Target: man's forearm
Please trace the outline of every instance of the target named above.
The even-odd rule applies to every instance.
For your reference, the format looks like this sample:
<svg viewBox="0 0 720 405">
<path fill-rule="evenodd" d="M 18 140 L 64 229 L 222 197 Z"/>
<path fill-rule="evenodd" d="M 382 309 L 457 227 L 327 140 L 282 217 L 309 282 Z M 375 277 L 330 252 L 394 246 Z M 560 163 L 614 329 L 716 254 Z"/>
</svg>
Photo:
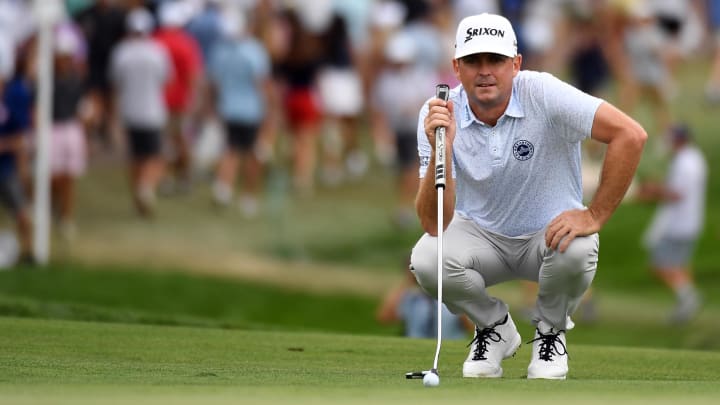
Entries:
<svg viewBox="0 0 720 405">
<path fill-rule="evenodd" d="M 600 184 L 590 204 L 589 209 L 593 217 L 601 226 L 605 224 L 622 200 L 630 185 L 640 160 L 645 139 L 637 138 L 621 138 L 609 143 L 601 174 Z"/>
</svg>

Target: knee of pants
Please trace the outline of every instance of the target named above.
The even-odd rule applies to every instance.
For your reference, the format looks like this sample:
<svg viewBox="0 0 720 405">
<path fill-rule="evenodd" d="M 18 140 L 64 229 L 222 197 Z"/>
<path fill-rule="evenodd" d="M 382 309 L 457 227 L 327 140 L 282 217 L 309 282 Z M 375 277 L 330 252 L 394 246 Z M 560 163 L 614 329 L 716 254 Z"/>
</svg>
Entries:
<svg viewBox="0 0 720 405">
<path fill-rule="evenodd" d="M 589 236 L 575 238 L 570 244 L 565 252 L 555 251 L 550 258 L 554 267 L 563 272 L 570 274 L 579 274 L 595 270 L 597 263 L 598 257 L 599 239 L 597 233 Z"/>
<path fill-rule="evenodd" d="M 410 264 L 411 271 L 413 272 L 418 283 L 424 290 L 436 294 L 437 286 L 437 257 L 435 249 L 424 249 L 421 247 L 416 246 L 413 250 L 411 255 Z"/>
<path fill-rule="evenodd" d="M 432 295 L 436 295 L 437 289 L 437 249 L 434 238 L 424 237 L 414 248 L 411 255 L 410 265 L 418 283 L 422 288 Z M 464 277 L 457 277 L 466 271 L 464 263 L 469 261 L 465 254 L 446 248 L 443 265 L 444 270 L 443 277 L 443 289 L 452 289 L 462 284 L 464 289 Z"/>
</svg>

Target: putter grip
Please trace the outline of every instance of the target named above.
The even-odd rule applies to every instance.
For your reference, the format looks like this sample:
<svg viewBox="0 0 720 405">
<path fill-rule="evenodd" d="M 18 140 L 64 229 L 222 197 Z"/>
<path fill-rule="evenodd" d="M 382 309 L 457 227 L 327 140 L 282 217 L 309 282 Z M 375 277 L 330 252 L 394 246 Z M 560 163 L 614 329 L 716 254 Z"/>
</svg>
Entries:
<svg viewBox="0 0 720 405">
<path fill-rule="evenodd" d="M 446 127 L 437 127 L 435 130 L 435 184 L 436 188 L 445 187 L 446 172 L 445 171 L 445 137 Z M 438 84 L 436 87 L 436 97 L 446 101 L 448 100 L 450 90 L 448 84 Z"/>
</svg>

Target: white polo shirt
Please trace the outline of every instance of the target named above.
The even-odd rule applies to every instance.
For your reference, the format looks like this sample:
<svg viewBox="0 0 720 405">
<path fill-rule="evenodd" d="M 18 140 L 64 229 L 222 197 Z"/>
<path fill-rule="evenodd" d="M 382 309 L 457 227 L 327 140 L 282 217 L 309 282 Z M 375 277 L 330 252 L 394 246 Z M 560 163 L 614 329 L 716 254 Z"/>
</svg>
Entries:
<svg viewBox="0 0 720 405">
<path fill-rule="evenodd" d="M 665 201 L 658 208 L 645 236 L 645 243 L 652 244 L 663 238 L 678 240 L 695 240 L 701 232 L 704 224 L 707 180 L 708 172 L 707 163 L 703 155 L 696 146 L 686 146 L 676 153 L 670 165 L 665 184 L 664 186 L 678 194 L 680 198 L 674 201 Z"/>
<path fill-rule="evenodd" d="M 118 94 L 120 114 L 125 124 L 141 128 L 150 129 L 160 128 L 165 125 L 167 118 L 167 111 L 164 94 L 165 85 L 173 73 L 170 57 L 162 46 L 150 38 L 129 38 L 120 42 L 114 49 L 111 55 L 110 70 L 110 75 Z"/>
<path fill-rule="evenodd" d="M 544 228 L 552 219 L 563 211 L 582 207 L 581 141 L 590 136 L 595 113 L 603 100 L 589 95 L 547 73 L 521 71 L 514 79 L 510 104 L 493 128 L 479 121 L 469 107 L 466 93 L 460 84 L 450 92 L 450 100 L 454 102 L 457 131 L 453 146 L 452 175 L 456 182 L 456 214 L 469 218 L 486 230 L 512 237 L 534 233 Z M 431 154 L 431 148 L 424 131 L 424 119 L 428 113 L 427 101 L 420 111 L 417 132 L 420 163 L 420 177 L 425 177 Z"/>
</svg>

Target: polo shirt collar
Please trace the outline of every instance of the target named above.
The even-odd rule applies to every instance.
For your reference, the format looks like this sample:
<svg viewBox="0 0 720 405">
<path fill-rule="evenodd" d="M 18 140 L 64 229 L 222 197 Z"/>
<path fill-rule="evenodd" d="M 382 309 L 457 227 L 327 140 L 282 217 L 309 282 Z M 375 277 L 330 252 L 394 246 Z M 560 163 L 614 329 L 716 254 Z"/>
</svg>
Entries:
<svg viewBox="0 0 720 405">
<path fill-rule="evenodd" d="M 460 128 L 467 128 L 474 122 L 483 125 L 483 123 L 476 118 L 469 105 L 466 92 L 463 90 L 461 93 L 462 113 L 460 119 Z M 524 117 L 524 111 L 515 90 L 515 86 L 513 86 L 510 101 L 503 115 L 515 118 L 520 118 Z"/>
</svg>

